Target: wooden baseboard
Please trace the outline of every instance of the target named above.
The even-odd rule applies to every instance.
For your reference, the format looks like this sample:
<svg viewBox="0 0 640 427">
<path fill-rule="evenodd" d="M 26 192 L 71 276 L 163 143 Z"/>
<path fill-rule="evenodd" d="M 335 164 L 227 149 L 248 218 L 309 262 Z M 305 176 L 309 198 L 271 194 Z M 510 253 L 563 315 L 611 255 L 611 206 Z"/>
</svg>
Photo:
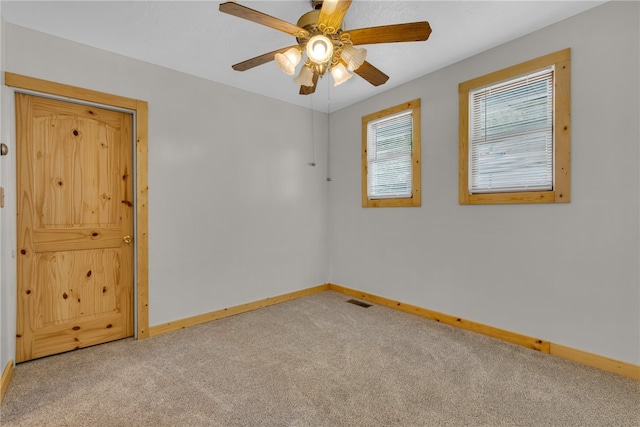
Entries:
<svg viewBox="0 0 640 427">
<path fill-rule="evenodd" d="M 330 285 L 325 284 L 297 291 L 244 304 L 207 313 L 150 327 L 150 336 L 154 336 L 219 319 L 262 308 L 272 305 L 300 298 L 328 290 Z"/>
<path fill-rule="evenodd" d="M 638 380 L 640 380 L 640 366 L 616 360 L 558 344 L 552 342 L 550 348 L 550 354 L 559 357 L 589 366 Z"/>
<path fill-rule="evenodd" d="M 455 326 L 539 351 L 589 366 L 630 378 L 640 380 L 640 366 L 604 357 L 537 338 L 527 336 L 490 326 L 408 304 L 330 283 L 328 289 L 385 306 L 443 323 Z"/>
<path fill-rule="evenodd" d="M 269 306 L 325 291 L 330 290 L 429 319 L 446 324 L 458 327 L 562 358 L 640 381 L 640 366 L 608 358 L 565 346 L 541 339 L 524 335 L 443 313 L 345 287 L 331 283 L 322 285 L 256 301 L 155 326 L 150 328 L 150 336 L 154 336 Z M 5 393 L 13 373 L 13 360 L 7 366 L 2 376 L 0 402 Z"/>
<path fill-rule="evenodd" d="M 0 378 L 0 402 L 1 404 L 7 391 L 13 375 L 14 371 L 14 361 L 10 360 L 7 364 Z"/>
<path fill-rule="evenodd" d="M 360 291 L 333 284 L 329 284 L 329 289 L 395 309 L 446 324 L 455 326 L 485 335 L 532 349 L 538 351 L 549 353 L 549 342 L 536 338 L 523 335 L 458 317 L 434 311 Z"/>
</svg>

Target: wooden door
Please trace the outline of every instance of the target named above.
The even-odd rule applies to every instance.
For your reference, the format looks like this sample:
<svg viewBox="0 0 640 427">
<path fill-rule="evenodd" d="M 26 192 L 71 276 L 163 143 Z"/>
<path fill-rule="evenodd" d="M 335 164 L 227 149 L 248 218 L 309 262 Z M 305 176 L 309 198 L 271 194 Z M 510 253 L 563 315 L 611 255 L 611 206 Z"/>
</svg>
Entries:
<svg viewBox="0 0 640 427">
<path fill-rule="evenodd" d="M 122 338 L 133 335 L 133 246 L 131 242 L 133 230 L 132 118 L 130 114 L 16 93 L 17 213 L 18 289 L 16 361 L 20 362 Z"/>
</svg>

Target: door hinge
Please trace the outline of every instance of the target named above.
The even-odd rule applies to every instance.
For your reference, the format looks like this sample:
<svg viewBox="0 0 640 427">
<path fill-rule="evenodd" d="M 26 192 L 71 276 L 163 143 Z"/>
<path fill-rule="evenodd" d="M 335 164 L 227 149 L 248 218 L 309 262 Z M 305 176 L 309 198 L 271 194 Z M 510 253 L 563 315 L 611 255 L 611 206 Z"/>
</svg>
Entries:
<svg viewBox="0 0 640 427">
<path fill-rule="evenodd" d="M 0 208 L 3 208 L 4 206 L 4 188 L 0 186 Z"/>
</svg>

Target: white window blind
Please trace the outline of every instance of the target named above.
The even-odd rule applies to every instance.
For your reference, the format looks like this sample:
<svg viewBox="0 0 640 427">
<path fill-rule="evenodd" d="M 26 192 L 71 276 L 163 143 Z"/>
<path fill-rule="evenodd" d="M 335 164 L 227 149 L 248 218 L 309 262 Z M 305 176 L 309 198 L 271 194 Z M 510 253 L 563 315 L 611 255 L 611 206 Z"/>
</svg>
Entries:
<svg viewBox="0 0 640 427">
<path fill-rule="evenodd" d="M 412 197 L 412 130 L 413 126 L 411 109 L 400 113 L 379 119 L 368 123 L 367 132 L 367 169 L 368 195 L 369 199 L 399 198 L 407 198 Z"/>
<path fill-rule="evenodd" d="M 538 72 L 489 87 L 470 92 L 469 133 L 470 166 L 469 187 L 471 193 L 553 190 L 553 77 L 554 69 L 551 67 Z"/>
</svg>

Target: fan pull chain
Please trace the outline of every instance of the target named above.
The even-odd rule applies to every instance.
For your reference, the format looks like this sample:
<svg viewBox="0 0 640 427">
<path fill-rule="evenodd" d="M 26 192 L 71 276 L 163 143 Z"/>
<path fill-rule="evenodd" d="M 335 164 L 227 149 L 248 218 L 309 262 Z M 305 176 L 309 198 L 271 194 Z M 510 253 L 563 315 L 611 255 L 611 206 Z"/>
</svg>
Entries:
<svg viewBox="0 0 640 427">
<path fill-rule="evenodd" d="M 327 145 L 326 174 L 327 178 L 326 179 L 327 182 L 331 182 L 330 171 L 330 153 L 331 131 L 331 114 L 330 101 L 331 85 L 327 83 L 327 111 L 328 117 L 327 115 L 328 126 Z"/>
<path fill-rule="evenodd" d="M 313 95 L 310 95 L 311 103 L 311 139 L 310 137 L 311 143 L 311 162 L 308 163 L 308 165 L 314 167 L 316 166 L 315 155 L 315 134 L 316 136 L 315 127 L 315 114 L 313 100 Z"/>
</svg>

